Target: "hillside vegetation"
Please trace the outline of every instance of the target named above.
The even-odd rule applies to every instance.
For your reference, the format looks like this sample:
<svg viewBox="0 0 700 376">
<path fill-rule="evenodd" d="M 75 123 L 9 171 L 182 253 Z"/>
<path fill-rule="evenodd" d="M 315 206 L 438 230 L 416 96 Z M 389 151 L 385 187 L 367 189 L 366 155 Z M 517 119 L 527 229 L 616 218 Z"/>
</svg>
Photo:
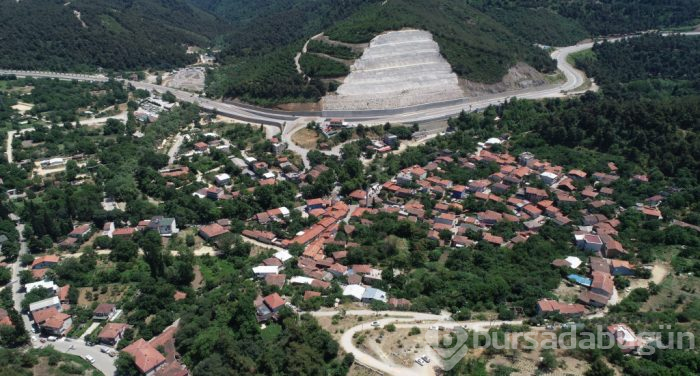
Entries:
<svg viewBox="0 0 700 376">
<path fill-rule="evenodd" d="M 660 79 L 692 81 L 700 85 L 700 68 L 697 64 L 700 59 L 700 38 L 689 36 L 664 36 L 657 34 L 650 34 L 638 38 L 634 38 L 612 43 L 603 43 L 595 45 L 591 54 L 581 56 L 575 63 L 579 67 L 595 78 L 597 82 L 604 85 L 623 84 L 641 80 L 656 80 Z"/>
<path fill-rule="evenodd" d="M 345 42 L 356 43 L 367 42 L 380 33 L 387 30 L 396 30 L 409 27 L 430 31 L 440 46 L 441 52 L 459 75 L 469 79 L 481 82 L 497 82 L 506 74 L 508 69 L 518 61 L 525 61 L 540 71 L 552 71 L 556 67 L 545 51 L 533 46 L 484 13 L 463 3 L 450 0 L 428 1 L 424 0 L 418 1 L 396 0 L 365 7 L 350 18 L 339 23 L 326 32 L 331 39 Z"/>
<path fill-rule="evenodd" d="M 211 39 L 222 32 L 224 23 L 214 16 L 191 5 L 185 0 L 172 0 L 165 2 L 149 0 L 77 0 L 69 2 L 50 0 L 35 0 L 31 1 L 0 1 L 0 68 L 47 69 L 66 71 L 93 70 L 97 67 L 118 70 L 146 68 L 168 68 L 192 63 L 195 58 L 185 54 L 184 44 L 206 45 Z M 80 20 L 74 12 L 80 12 Z"/>
<path fill-rule="evenodd" d="M 292 100 L 315 101 L 328 89 L 318 81 L 307 82 L 295 71 L 293 57 L 307 38 L 324 31 L 333 39 L 350 42 L 367 42 L 381 32 L 409 27 L 428 30 L 433 34 L 447 60 L 461 77 L 478 82 L 489 83 L 498 82 L 515 63 L 523 61 L 542 72 L 550 72 L 556 67 L 545 51 L 534 44 L 567 45 L 592 35 L 619 33 L 665 27 L 689 25 L 700 17 L 700 2 L 693 0 L 602 0 L 594 2 L 579 0 L 482 0 L 478 1 L 438 0 L 79 0 L 68 2 L 57 0 L 0 1 L 0 67 L 70 71 L 93 71 L 98 68 L 119 71 L 153 68 L 166 69 L 193 63 L 196 57 L 185 53 L 185 45 L 221 48 L 218 57 L 222 67 L 209 78 L 208 95 L 238 97 L 255 103 L 275 104 Z M 347 59 L 351 51 L 314 43 L 311 50 Z"/>
</svg>

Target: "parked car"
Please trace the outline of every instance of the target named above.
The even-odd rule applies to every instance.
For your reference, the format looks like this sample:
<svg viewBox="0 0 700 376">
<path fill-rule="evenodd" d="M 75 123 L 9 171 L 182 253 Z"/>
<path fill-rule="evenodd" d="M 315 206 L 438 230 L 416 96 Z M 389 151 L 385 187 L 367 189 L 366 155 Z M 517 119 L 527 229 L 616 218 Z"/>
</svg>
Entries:
<svg viewBox="0 0 700 376">
<path fill-rule="evenodd" d="M 55 342 L 57 341 L 57 337 L 53 336 L 50 336 L 46 339 L 50 342 Z"/>
<path fill-rule="evenodd" d="M 371 324 L 371 326 L 375 327 L 379 327 L 380 325 L 378 321 L 373 321 Z"/>
<path fill-rule="evenodd" d="M 84 355 L 83 358 L 92 364 L 95 362 L 94 356 L 93 358 L 91 355 Z"/>
</svg>

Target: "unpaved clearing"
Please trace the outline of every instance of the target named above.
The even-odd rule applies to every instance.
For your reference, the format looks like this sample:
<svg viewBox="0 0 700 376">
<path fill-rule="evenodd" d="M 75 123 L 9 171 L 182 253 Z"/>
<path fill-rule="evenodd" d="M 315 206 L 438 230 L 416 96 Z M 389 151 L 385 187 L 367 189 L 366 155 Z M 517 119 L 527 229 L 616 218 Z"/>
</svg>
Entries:
<svg viewBox="0 0 700 376">
<path fill-rule="evenodd" d="M 31 110 L 34 106 L 35 105 L 27 103 L 21 102 L 19 102 L 11 107 L 22 114 L 26 113 L 26 112 Z"/>
<path fill-rule="evenodd" d="M 305 149 L 316 149 L 318 138 L 319 140 L 318 134 L 313 130 L 307 128 L 303 128 L 295 132 L 292 136 L 292 142 L 300 146 Z"/>
<path fill-rule="evenodd" d="M 328 95 L 322 99 L 324 110 L 354 110 L 385 109 L 403 107 L 419 104 L 460 98 L 464 96 L 457 77 L 449 64 L 440 53 L 438 44 L 432 39 L 432 35 L 428 31 L 408 29 L 388 32 L 375 37 L 363 54 L 351 67 L 351 72 L 337 90 L 335 95 Z"/>
<path fill-rule="evenodd" d="M 197 92 L 204 90 L 205 82 L 205 72 L 203 68 L 199 67 L 194 67 L 190 68 L 185 68 L 177 71 L 176 73 L 172 75 L 166 85 L 170 87 L 182 90 Z"/>
</svg>

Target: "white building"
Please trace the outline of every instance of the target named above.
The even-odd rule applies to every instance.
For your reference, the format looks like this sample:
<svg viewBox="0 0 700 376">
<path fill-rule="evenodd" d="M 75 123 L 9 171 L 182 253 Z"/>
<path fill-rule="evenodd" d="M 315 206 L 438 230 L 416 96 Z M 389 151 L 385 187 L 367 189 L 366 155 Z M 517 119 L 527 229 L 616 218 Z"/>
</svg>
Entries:
<svg viewBox="0 0 700 376">
<path fill-rule="evenodd" d="M 25 289 L 27 293 L 28 293 L 37 288 L 44 288 L 48 290 L 50 290 L 55 294 L 56 294 L 59 288 L 53 281 L 40 281 L 36 282 L 30 283 L 25 284 Z"/>
<path fill-rule="evenodd" d="M 362 300 L 363 296 L 365 292 L 366 288 L 360 285 L 352 284 L 354 285 L 347 285 L 343 290 L 343 296 L 350 296 L 354 298 L 359 301 Z"/>
<path fill-rule="evenodd" d="M 49 298 L 33 303 L 29 304 L 29 311 L 32 312 L 43 309 L 53 307 L 60 311 L 61 311 L 61 306 L 59 298 L 54 296 L 54 297 Z"/>
<path fill-rule="evenodd" d="M 231 176 L 226 173 L 222 173 L 215 176 L 215 181 L 217 186 L 223 186 L 228 185 L 231 181 Z"/>
</svg>

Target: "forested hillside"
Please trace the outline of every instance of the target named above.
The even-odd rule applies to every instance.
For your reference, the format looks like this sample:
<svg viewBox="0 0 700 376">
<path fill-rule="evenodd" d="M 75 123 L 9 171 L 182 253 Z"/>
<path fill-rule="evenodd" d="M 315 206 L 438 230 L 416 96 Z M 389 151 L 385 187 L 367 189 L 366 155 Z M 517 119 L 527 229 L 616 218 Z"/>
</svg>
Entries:
<svg viewBox="0 0 700 376">
<path fill-rule="evenodd" d="M 316 101 L 327 89 L 317 81 L 307 82 L 294 70 L 293 57 L 305 40 L 323 30 L 334 39 L 351 42 L 366 42 L 382 31 L 411 27 L 425 29 L 432 32 L 444 55 L 459 75 L 470 80 L 487 83 L 498 82 L 515 62 L 523 61 L 545 73 L 555 68 L 547 53 L 534 44 L 566 45 L 590 36 L 689 25 L 700 16 L 700 3 L 693 0 L 603 0 L 594 2 L 578 0 L 494 0 L 472 1 L 440 0 L 229 0 L 79 0 L 68 2 L 60 0 L 40 0 L 26 1 L 0 0 L 0 67 L 11 68 L 86 71 L 104 68 L 110 70 L 167 69 L 192 63 L 195 58 L 185 53 L 185 45 L 222 47 L 218 60 L 224 66 L 209 79 L 208 93 L 213 96 L 236 96 L 258 104 L 273 104 L 290 101 Z"/>
<path fill-rule="evenodd" d="M 600 0 L 596 1 L 578 0 L 485 0 L 476 2 L 480 8 L 508 26 L 520 31 L 527 35 L 536 35 L 543 32 L 547 35 L 549 31 L 540 29 L 544 17 L 535 24 L 535 14 L 544 14 L 544 10 L 552 11 L 569 21 L 562 26 L 573 32 L 578 28 L 584 29 L 591 35 L 605 35 L 625 33 L 689 25 L 695 23 L 700 15 L 700 2 L 693 0 Z M 556 16 L 551 16 L 547 22 L 555 24 L 559 22 Z M 552 39 L 565 38 L 567 36 L 548 35 Z M 531 29 L 520 27 L 522 25 L 530 25 Z M 567 24 L 574 22 L 577 26 Z"/>
<path fill-rule="evenodd" d="M 118 70 L 146 68 L 168 68 L 192 63 L 195 57 L 186 55 L 184 44 L 207 45 L 210 40 L 224 31 L 224 23 L 212 15 L 192 6 L 185 0 L 154 1 L 150 0 L 78 0 L 67 2 L 60 0 L 37 0 L 27 1 L 1 0 L 0 5 L 0 68 L 47 69 L 66 71 L 93 70 L 97 67 Z"/>
<path fill-rule="evenodd" d="M 584 70 L 600 84 L 609 86 L 643 80 L 674 80 L 689 81 L 700 85 L 700 68 L 697 64 L 700 59 L 700 38 L 692 36 L 664 36 L 657 34 L 650 34 L 637 38 L 633 38 L 612 43 L 603 43 L 595 45 L 592 50 L 594 54 L 585 54 L 576 60 L 577 66 Z"/>
<path fill-rule="evenodd" d="M 331 39 L 353 43 L 368 42 L 376 35 L 386 30 L 395 30 L 407 27 L 422 29 L 430 31 L 440 46 L 441 52 L 459 75 L 469 79 L 481 82 L 497 82 L 506 74 L 508 69 L 518 61 L 525 61 L 537 69 L 543 71 L 551 71 L 556 67 L 545 51 L 533 46 L 526 40 L 520 37 L 487 15 L 464 3 L 451 0 L 428 1 L 424 0 L 417 1 L 396 0 L 384 3 L 377 3 L 365 7 L 347 20 L 339 23 L 326 32 Z"/>
</svg>

